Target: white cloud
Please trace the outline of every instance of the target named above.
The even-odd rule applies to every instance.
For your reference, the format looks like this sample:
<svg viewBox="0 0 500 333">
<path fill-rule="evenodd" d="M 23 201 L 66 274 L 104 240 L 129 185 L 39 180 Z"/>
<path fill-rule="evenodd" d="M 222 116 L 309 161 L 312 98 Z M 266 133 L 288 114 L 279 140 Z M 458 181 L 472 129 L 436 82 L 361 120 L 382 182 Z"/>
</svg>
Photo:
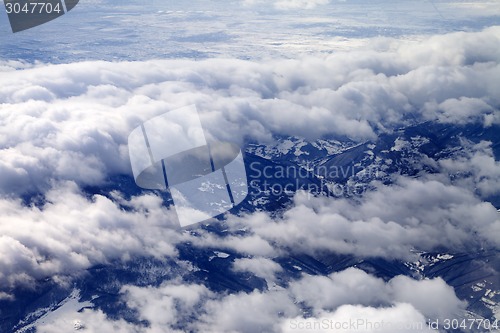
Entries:
<svg viewBox="0 0 500 333">
<path fill-rule="evenodd" d="M 500 245 L 495 233 L 499 224 L 499 216 L 495 208 L 489 203 L 481 201 L 467 190 L 456 186 L 444 184 L 435 180 L 421 180 L 401 178 L 392 185 L 377 184 L 377 190 L 367 193 L 357 202 L 350 199 L 340 199 L 329 197 L 312 197 L 306 193 L 299 193 L 295 195 L 293 207 L 285 211 L 282 218 L 271 218 L 267 213 L 259 213 L 240 218 L 233 218 L 227 223 L 235 229 L 250 225 L 249 232 L 271 243 L 283 244 L 292 250 L 312 253 L 325 250 L 361 256 L 409 259 L 413 256 L 411 249 L 427 251 L 435 250 L 444 244 L 449 250 L 463 251 L 485 247 L 498 249 Z"/>
<path fill-rule="evenodd" d="M 345 304 L 351 304 L 376 307 L 393 305 L 399 303 L 406 303 L 410 304 L 427 318 L 444 319 L 460 316 L 466 304 L 457 298 L 452 287 L 448 286 L 444 281 L 439 278 L 431 280 L 415 280 L 405 276 L 397 276 L 386 283 L 381 279 L 372 276 L 357 268 L 350 268 L 343 271 L 325 276 L 304 276 L 301 280 L 291 283 L 290 289 L 298 301 L 304 302 L 317 311 L 313 314 L 317 316 L 326 310 L 332 311 Z"/>
<path fill-rule="evenodd" d="M 388 308 L 382 308 L 366 307 L 358 305 L 344 305 L 333 312 L 323 312 L 321 316 L 309 318 L 296 317 L 283 322 L 281 332 L 340 332 L 344 333 L 365 332 L 369 333 L 382 332 L 392 333 L 407 332 L 435 332 L 429 328 L 425 317 L 409 304 L 402 303 Z"/>
<path fill-rule="evenodd" d="M 457 156 L 440 160 L 439 163 L 445 173 L 453 175 L 454 179 L 454 183 L 463 188 L 468 188 L 472 191 L 476 191 L 484 197 L 500 194 L 500 163 L 496 161 L 492 149 L 492 142 L 483 141 L 477 144 L 462 140 L 462 145 L 463 149 Z"/>
<path fill-rule="evenodd" d="M 281 266 L 277 263 L 267 258 L 259 257 L 257 258 L 246 258 L 236 259 L 233 264 L 233 270 L 240 272 L 249 272 L 254 274 L 255 276 L 263 278 L 270 281 L 274 280 L 275 274 L 283 270 Z"/>
<path fill-rule="evenodd" d="M 285 291 L 274 291 L 264 292 L 254 291 L 248 294 L 242 293 L 227 296 L 220 300 L 210 300 L 205 306 L 206 315 L 201 316 L 199 323 L 195 325 L 197 331 L 212 332 L 239 332 L 274 331 L 278 331 L 280 316 L 288 317 L 293 316 L 298 314 L 298 309 Z"/>
<path fill-rule="evenodd" d="M 147 195 L 133 198 L 129 201 L 117 198 L 120 203 L 130 209 L 128 212 L 108 198 L 98 195 L 88 198 L 80 192 L 74 183 L 58 184 L 46 194 L 45 203 L 40 207 L 23 205 L 20 200 L 0 199 L 1 214 L 0 219 L 0 285 L 8 290 L 19 285 L 31 285 L 35 280 L 51 277 L 56 281 L 68 274 L 76 274 L 96 264 L 109 262 L 114 259 L 128 261 L 132 256 L 145 255 L 160 258 L 176 255 L 175 244 L 182 236 L 172 229 L 172 212 L 163 207 L 161 199 L 155 196 Z"/>
<path fill-rule="evenodd" d="M 147 287 L 143 288 L 132 286 L 126 286 L 122 288 L 126 302 L 129 307 L 138 311 L 140 315 L 140 320 L 146 320 L 150 325 L 146 332 L 161 332 L 166 330 L 175 331 L 174 326 L 179 323 L 186 322 L 197 312 L 197 307 L 212 294 L 205 286 L 190 284 L 170 284 L 163 285 L 158 288 Z"/>
<path fill-rule="evenodd" d="M 481 99 L 475 98 L 461 97 L 457 99 L 453 98 L 448 99 L 436 106 L 437 109 L 434 111 L 437 115 L 440 122 L 454 124 L 465 124 L 473 122 L 480 122 L 488 123 L 488 119 L 495 114 L 495 109 Z M 426 107 L 430 107 L 432 103 L 428 103 Z"/>
<path fill-rule="evenodd" d="M 390 304 L 390 300 L 389 295 L 385 289 L 386 287 L 384 281 L 376 278 L 358 269 L 351 268 L 338 273 L 334 273 L 329 276 L 311 276 L 305 275 L 301 280 L 291 283 L 290 289 L 298 301 L 303 302 L 317 311 L 321 312 L 325 310 L 333 310 L 344 304 L 381 305 L 386 305 Z"/>
<path fill-rule="evenodd" d="M 388 282 L 388 288 L 394 302 L 407 303 L 411 304 L 421 313 L 427 318 L 433 320 L 439 319 L 441 322 L 446 319 L 453 318 L 460 318 L 466 306 L 466 302 L 458 300 L 452 287 L 447 285 L 443 280 L 439 278 L 431 280 L 425 280 L 417 281 L 404 276 L 397 276 Z"/>
</svg>

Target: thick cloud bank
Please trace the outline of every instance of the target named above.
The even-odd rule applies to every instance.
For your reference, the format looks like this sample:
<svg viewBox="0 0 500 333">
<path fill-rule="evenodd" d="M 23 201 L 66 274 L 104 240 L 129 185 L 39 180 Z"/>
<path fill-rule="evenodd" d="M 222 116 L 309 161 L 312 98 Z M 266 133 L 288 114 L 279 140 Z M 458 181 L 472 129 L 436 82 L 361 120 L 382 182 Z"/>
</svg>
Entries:
<svg viewBox="0 0 500 333">
<path fill-rule="evenodd" d="M 228 248 L 246 257 L 235 261 L 233 271 L 251 273 L 271 283 L 282 268 L 273 259 L 283 251 L 291 250 L 309 253 L 327 250 L 356 256 L 411 259 L 413 250 L 433 251 L 442 247 L 456 251 L 467 249 L 499 249 L 500 220 L 497 210 L 480 196 L 498 194 L 500 173 L 489 142 L 467 143 L 458 160 L 442 159 L 434 165 L 442 173 L 466 173 L 460 182 L 451 183 L 439 174 L 411 179 L 399 176 L 394 185 L 373 184 L 375 190 L 358 199 L 312 198 L 302 192 L 296 195 L 292 206 L 279 218 L 263 212 L 228 218 L 230 232 L 244 227 L 247 232 L 221 237 L 206 231 L 180 233 L 169 228 L 171 211 L 162 206 L 162 200 L 153 193 L 129 197 L 117 190 L 106 196 L 85 194 L 85 187 L 109 184 L 111 177 L 131 174 L 127 145 L 128 134 L 143 121 L 180 107 L 196 103 L 206 126 L 216 137 L 241 142 L 247 139 L 269 142 L 274 134 L 303 136 L 312 139 L 327 135 L 362 142 L 405 125 L 430 120 L 445 124 L 478 124 L 484 128 L 500 124 L 500 27 L 493 27 L 477 33 L 458 33 L 433 37 L 417 43 L 375 38 L 366 50 L 295 60 L 269 60 L 261 63 L 230 59 L 129 62 L 86 62 L 61 65 L 1 63 L 0 96 L 0 299 L 12 298 L 12 287 L 31 286 L 38 280 L 49 278 L 64 284 L 73 275 L 97 264 L 143 256 L 176 258 L 179 242 L 189 242 L 192 246 Z M 385 282 L 354 268 L 324 277 L 303 276 L 286 287 L 229 295 L 215 295 L 204 286 L 175 281 L 157 288 L 124 287 L 122 291 L 123 301 L 151 325 L 142 328 L 120 320 L 108 320 L 101 311 L 86 310 L 74 316 L 92 332 L 164 332 L 166 327 L 182 330 L 177 321 L 195 315 L 201 319 L 186 328 L 208 332 L 252 332 L 267 329 L 288 331 L 295 323 L 327 318 L 341 322 L 354 313 L 361 318 L 403 319 L 422 323 L 427 318 L 445 318 L 465 307 L 441 279 L 417 281 L 401 276 Z M 64 323 L 58 321 L 40 326 L 40 332 L 68 332 Z M 308 320 L 299 310 L 298 302 L 312 308 Z M 279 1 L 287 5 L 322 2 Z"/>
<path fill-rule="evenodd" d="M 268 141 L 272 134 L 299 135 L 309 138 L 316 138 L 327 134 L 344 135 L 359 141 L 373 138 L 380 132 L 424 120 L 437 120 L 444 123 L 482 123 L 486 126 L 499 123 L 500 87 L 497 82 L 500 74 L 499 58 L 500 28 L 494 27 L 478 33 L 460 33 L 433 37 L 419 44 L 382 39 L 375 41 L 372 48 L 358 52 L 340 53 L 320 58 L 306 58 L 298 60 L 272 60 L 263 63 L 226 59 L 200 61 L 156 61 L 127 63 L 87 62 L 64 65 L 47 65 L 27 66 L 9 62 L 1 65 L 4 73 L 0 79 L 1 120 L 0 127 L 0 191 L 6 195 L 48 190 L 51 179 L 75 181 L 80 184 L 99 185 L 111 174 L 130 172 L 126 139 L 131 130 L 147 119 L 172 109 L 191 104 L 198 105 L 206 126 L 219 137 L 234 140 L 245 137 Z"/>
</svg>

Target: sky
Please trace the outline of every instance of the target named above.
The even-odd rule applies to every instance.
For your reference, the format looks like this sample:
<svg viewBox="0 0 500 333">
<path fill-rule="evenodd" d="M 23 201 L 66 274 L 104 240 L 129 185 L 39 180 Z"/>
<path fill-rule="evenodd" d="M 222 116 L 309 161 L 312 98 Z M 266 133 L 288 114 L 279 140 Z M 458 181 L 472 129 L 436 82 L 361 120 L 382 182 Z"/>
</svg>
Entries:
<svg viewBox="0 0 500 333">
<path fill-rule="evenodd" d="M 39 332 L 65 332 L 79 324 L 88 332 L 116 331 L 153 333 L 179 330 L 179 322 L 192 331 L 217 332 L 301 332 L 299 326 L 327 319 L 337 322 L 360 319 L 382 322 L 425 324 L 427 318 L 443 319 L 463 315 L 467 305 L 442 278 L 420 280 L 401 275 L 387 281 L 354 267 L 325 276 L 303 275 L 283 287 L 276 277 L 283 269 L 274 259 L 289 248 L 312 255 L 325 251 L 362 257 L 415 261 L 415 251 L 435 251 L 445 245 L 450 253 L 481 249 L 500 250 L 500 219 L 497 209 L 487 198 L 500 193 L 500 163 L 492 150 L 496 142 L 463 143 L 461 151 L 447 158 L 426 161 L 439 171 L 417 177 L 395 176 L 394 184 L 373 183 L 374 189 L 357 202 L 347 198 L 312 197 L 302 192 L 295 194 L 292 205 L 278 217 L 266 211 L 227 217 L 229 235 L 224 237 L 203 229 L 196 233 L 172 229 L 172 212 L 155 192 L 122 193 L 118 188 L 105 195 L 88 195 L 86 187 L 106 187 L 114 176 L 131 175 L 127 143 L 129 133 L 143 122 L 167 111 L 193 104 L 199 106 L 201 120 L 218 137 L 242 143 L 246 140 L 269 143 L 275 135 L 304 137 L 311 141 L 331 134 L 362 143 L 399 128 L 426 121 L 454 125 L 473 125 L 486 129 L 500 125 L 500 26 L 500 4 L 495 1 L 361 1 L 296 0 L 194 1 L 188 4 L 169 1 L 82 1 L 74 10 L 51 23 L 13 35 L 3 13 L 0 23 L 0 300 L 15 300 L 14 288 L 30 288 L 44 278 L 69 287 L 72 278 L 97 265 L 143 257 L 180 261 L 177 244 L 239 252 L 244 257 L 234 261 L 232 271 L 248 273 L 266 279 L 269 289 L 220 295 L 200 283 L 176 278 L 156 287 L 122 286 L 119 299 L 150 324 L 146 327 L 109 317 L 99 309 L 66 312 L 38 325 Z M 431 332 L 426 324 L 406 331 Z M 402 332 L 401 327 L 385 327 L 384 332 Z M 311 308 L 307 319 L 299 303 Z M 463 175 L 451 182 L 449 174 Z M 193 269 L 187 261 L 180 264 Z"/>
</svg>

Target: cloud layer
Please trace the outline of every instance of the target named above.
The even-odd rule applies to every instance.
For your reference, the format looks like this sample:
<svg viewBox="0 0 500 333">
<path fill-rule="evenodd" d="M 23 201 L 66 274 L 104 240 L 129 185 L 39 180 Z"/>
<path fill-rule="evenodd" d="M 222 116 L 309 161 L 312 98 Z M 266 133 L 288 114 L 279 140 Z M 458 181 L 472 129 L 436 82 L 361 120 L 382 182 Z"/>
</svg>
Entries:
<svg viewBox="0 0 500 333">
<path fill-rule="evenodd" d="M 186 241 L 193 246 L 229 249 L 243 256 L 232 264 L 234 272 L 248 272 L 265 279 L 270 287 L 283 268 L 272 259 L 287 251 L 313 253 L 326 250 L 355 256 L 413 259 L 411 250 L 446 250 L 499 249 L 500 220 L 497 210 L 481 197 L 498 194 L 499 167 L 489 142 L 467 143 L 458 160 L 444 159 L 435 163 L 441 174 L 411 178 L 398 177 L 393 185 L 373 184 L 374 189 L 360 199 L 312 198 L 303 192 L 296 195 L 292 206 L 278 216 L 262 212 L 227 219 L 230 236 L 222 237 L 207 231 L 181 233 L 170 229 L 172 212 L 162 206 L 162 199 L 153 193 L 129 197 L 116 190 L 104 196 L 87 194 L 84 187 L 109 185 L 114 176 L 131 176 L 127 145 L 128 134 L 145 120 L 183 106 L 196 104 L 209 134 L 225 140 L 269 142 L 273 135 L 297 135 L 312 139 L 328 135 L 363 142 L 400 127 L 428 120 L 446 124 L 475 124 L 485 128 L 499 124 L 500 86 L 500 27 L 493 27 L 477 33 L 458 33 L 433 37 L 417 43 L 377 38 L 361 51 L 289 60 L 248 61 L 228 59 L 127 62 L 86 62 L 58 65 L 1 62 L 0 100 L 0 298 L 11 298 L 10 291 L 17 286 L 32 286 L 37 280 L 49 278 L 64 284 L 68 277 L 98 264 L 144 256 L 177 258 L 176 245 Z M 184 316 L 198 315 L 194 328 L 208 332 L 253 331 L 266 327 L 287 331 L 293 320 L 312 320 L 324 317 L 339 320 L 355 313 L 358 317 L 392 319 L 397 317 L 420 322 L 428 318 L 443 318 L 465 308 L 442 279 L 417 281 L 401 276 L 386 282 L 354 268 L 324 277 L 303 276 L 288 286 L 231 295 L 216 295 L 199 284 L 174 281 L 156 288 L 125 287 L 122 291 L 123 301 L 151 325 L 145 328 L 121 321 L 108 320 L 102 312 L 90 309 L 74 315 L 93 332 L 109 327 L 122 332 L 161 332 L 163 327 L 182 330 L 175 322 Z M 39 328 L 41 332 L 68 331 L 56 322 Z M 458 182 L 451 182 L 446 176 L 452 173 L 468 173 Z M 309 319 L 303 312 L 298 302 L 312 308 Z"/>
<path fill-rule="evenodd" d="M 271 60 L 261 63 L 237 60 L 213 59 L 199 62 L 189 61 L 155 61 L 126 63 L 86 62 L 63 65 L 40 65 L 14 70 L 21 65 L 9 62 L 1 65 L 7 74 L 0 78 L 1 119 L 0 124 L 0 169 L 2 174 L 0 191 L 6 195 L 48 190 L 51 179 L 75 181 L 79 184 L 94 185 L 102 184 L 109 174 L 130 173 L 126 141 L 131 130 L 146 120 L 170 110 L 195 103 L 201 111 L 205 127 L 221 139 L 241 141 L 244 137 L 268 141 L 272 134 L 294 135 L 315 138 L 325 135 L 344 135 L 360 141 L 374 138 L 378 133 L 418 121 L 435 120 L 445 123 L 481 123 L 487 126 L 500 123 L 498 109 L 500 92 L 497 80 L 500 74 L 499 28 L 494 27 L 478 33 L 459 33 L 434 37 L 418 44 L 381 40 L 367 50 L 296 60 Z"/>
</svg>

